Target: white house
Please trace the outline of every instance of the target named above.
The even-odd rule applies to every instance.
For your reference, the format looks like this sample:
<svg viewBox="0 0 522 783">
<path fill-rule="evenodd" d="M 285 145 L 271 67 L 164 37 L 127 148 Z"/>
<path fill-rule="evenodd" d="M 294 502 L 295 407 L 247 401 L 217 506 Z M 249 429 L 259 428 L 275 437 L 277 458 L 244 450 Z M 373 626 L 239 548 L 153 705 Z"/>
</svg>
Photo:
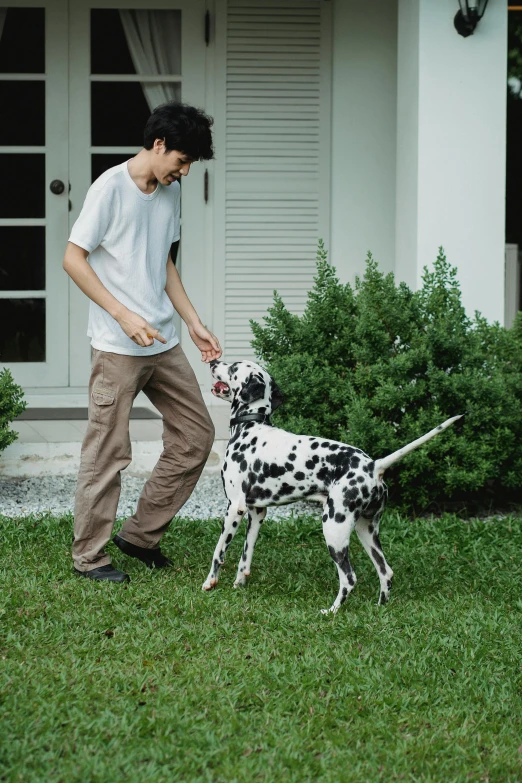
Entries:
<svg viewBox="0 0 522 783">
<path fill-rule="evenodd" d="M 368 249 L 383 267 L 416 288 L 424 265 L 432 263 L 441 244 L 458 270 L 466 308 L 503 323 L 505 315 L 505 142 L 507 14 L 506 0 L 491 0 L 473 36 L 462 38 L 453 26 L 458 0 L 147 0 L 15 0 L 0 12 L 0 174 L 0 366 L 8 366 L 27 393 L 80 393 L 86 389 L 90 368 L 86 299 L 61 269 L 68 233 L 93 178 L 110 166 L 133 155 L 141 147 L 141 131 L 151 106 L 173 95 L 204 108 L 215 117 L 216 160 L 194 165 L 182 188 L 182 237 L 178 263 L 186 289 L 205 323 L 221 338 L 227 360 L 251 354 L 248 318 L 262 318 L 276 288 L 295 311 L 301 311 L 314 273 L 317 240 L 322 237 L 343 280 L 362 273 Z M 186 334 L 181 338 L 205 391 L 210 380 Z"/>
</svg>

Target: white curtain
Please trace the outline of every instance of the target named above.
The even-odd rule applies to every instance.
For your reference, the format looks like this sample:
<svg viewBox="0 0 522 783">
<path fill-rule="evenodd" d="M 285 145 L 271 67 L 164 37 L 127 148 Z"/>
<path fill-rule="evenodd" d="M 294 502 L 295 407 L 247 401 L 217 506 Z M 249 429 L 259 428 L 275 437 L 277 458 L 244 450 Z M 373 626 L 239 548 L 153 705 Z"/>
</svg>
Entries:
<svg viewBox="0 0 522 783">
<path fill-rule="evenodd" d="M 151 11 L 139 10 L 135 11 L 121 10 L 120 16 L 134 66 L 137 74 L 157 75 L 155 74 L 176 75 L 181 74 L 181 13 L 177 11 Z M 180 83 L 166 82 L 162 83 L 142 82 L 141 86 L 151 111 L 157 106 L 170 100 L 180 99 Z"/>
<path fill-rule="evenodd" d="M 1 39 L 8 9 L 7 7 L 0 7 L 0 39 Z"/>
</svg>

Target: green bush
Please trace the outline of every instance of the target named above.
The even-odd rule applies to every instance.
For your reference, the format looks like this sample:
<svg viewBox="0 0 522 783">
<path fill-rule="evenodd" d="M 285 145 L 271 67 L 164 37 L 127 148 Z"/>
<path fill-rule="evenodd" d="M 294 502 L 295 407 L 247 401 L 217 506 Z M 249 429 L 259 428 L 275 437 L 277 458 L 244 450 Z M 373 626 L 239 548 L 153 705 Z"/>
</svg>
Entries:
<svg viewBox="0 0 522 783">
<path fill-rule="evenodd" d="M 17 433 L 9 428 L 9 424 L 26 409 L 26 403 L 22 400 L 23 396 L 22 388 L 15 383 L 9 370 L 4 368 L 0 372 L 0 452 L 17 439 Z"/>
<path fill-rule="evenodd" d="M 515 497 L 522 486 L 522 313 L 511 330 L 489 323 L 477 313 L 471 320 L 465 313 L 456 274 L 441 249 L 432 271 L 424 270 L 422 289 L 412 292 L 405 283 L 396 284 L 393 274 L 383 275 L 369 253 L 364 277 L 356 280 L 355 287 L 340 282 L 320 242 L 316 275 L 303 317 L 291 314 L 276 291 L 264 325 L 251 321 L 254 350 L 285 393 L 285 403 L 274 416 L 274 423 L 297 433 L 321 435 L 355 445 L 375 458 L 383 457 L 411 441 L 453 415 L 464 413 L 466 418 L 412 454 L 385 475 L 395 503 L 420 511 L 435 503 L 463 500 L 496 503 Z"/>
</svg>

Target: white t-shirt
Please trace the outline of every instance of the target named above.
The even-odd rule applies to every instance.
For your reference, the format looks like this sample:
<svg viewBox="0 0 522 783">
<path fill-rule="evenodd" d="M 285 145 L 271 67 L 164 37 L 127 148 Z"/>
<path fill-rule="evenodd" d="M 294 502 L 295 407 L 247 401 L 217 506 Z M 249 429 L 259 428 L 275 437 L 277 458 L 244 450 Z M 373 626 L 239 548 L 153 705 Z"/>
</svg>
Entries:
<svg viewBox="0 0 522 783">
<path fill-rule="evenodd" d="M 104 172 L 90 187 L 81 212 L 72 229 L 69 241 L 88 251 L 90 264 L 103 284 L 118 301 L 147 320 L 167 341 L 166 345 L 156 340 L 148 347 L 140 347 L 128 337 L 114 318 L 103 308 L 91 301 L 87 334 L 93 347 L 100 350 L 129 355 L 153 355 L 170 349 L 179 342 L 173 322 L 174 308 L 165 291 L 168 255 L 172 244 L 180 238 L 180 187 L 177 181 L 166 187 L 159 183 L 152 194 L 144 194 L 133 180 L 125 162 Z"/>
</svg>

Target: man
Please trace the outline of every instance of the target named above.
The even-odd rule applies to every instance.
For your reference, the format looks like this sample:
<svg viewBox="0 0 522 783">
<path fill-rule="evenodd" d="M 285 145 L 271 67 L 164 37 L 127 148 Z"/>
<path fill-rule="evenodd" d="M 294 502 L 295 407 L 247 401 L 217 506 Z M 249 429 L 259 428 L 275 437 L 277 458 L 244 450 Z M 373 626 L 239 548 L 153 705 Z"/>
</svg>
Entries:
<svg viewBox="0 0 522 783">
<path fill-rule="evenodd" d="M 163 452 L 142 492 L 135 514 L 127 519 L 113 542 L 126 554 L 137 558 L 152 568 L 172 564 L 162 553 L 158 544 L 174 515 L 189 497 L 201 473 L 213 443 L 214 429 L 194 374 L 182 350 L 173 323 L 174 308 L 187 325 L 191 337 L 207 363 L 222 355 L 218 339 L 204 327 L 186 294 L 170 254 L 171 246 L 180 238 L 180 186 L 178 180 L 189 173 L 192 162 L 213 158 L 211 127 L 212 119 L 194 107 L 172 102 L 156 108 L 145 126 L 144 147 L 134 158 L 105 172 L 90 186 L 82 211 L 72 230 L 63 263 L 64 269 L 90 300 L 88 333 L 92 347 L 92 370 L 89 387 L 89 423 L 83 443 L 76 495 L 73 552 L 74 569 L 78 574 L 95 580 L 128 581 L 129 576 L 113 567 L 105 547 L 112 534 L 120 490 L 120 473 L 130 462 L 129 414 L 136 395 L 142 390 L 164 416 Z"/>
</svg>

